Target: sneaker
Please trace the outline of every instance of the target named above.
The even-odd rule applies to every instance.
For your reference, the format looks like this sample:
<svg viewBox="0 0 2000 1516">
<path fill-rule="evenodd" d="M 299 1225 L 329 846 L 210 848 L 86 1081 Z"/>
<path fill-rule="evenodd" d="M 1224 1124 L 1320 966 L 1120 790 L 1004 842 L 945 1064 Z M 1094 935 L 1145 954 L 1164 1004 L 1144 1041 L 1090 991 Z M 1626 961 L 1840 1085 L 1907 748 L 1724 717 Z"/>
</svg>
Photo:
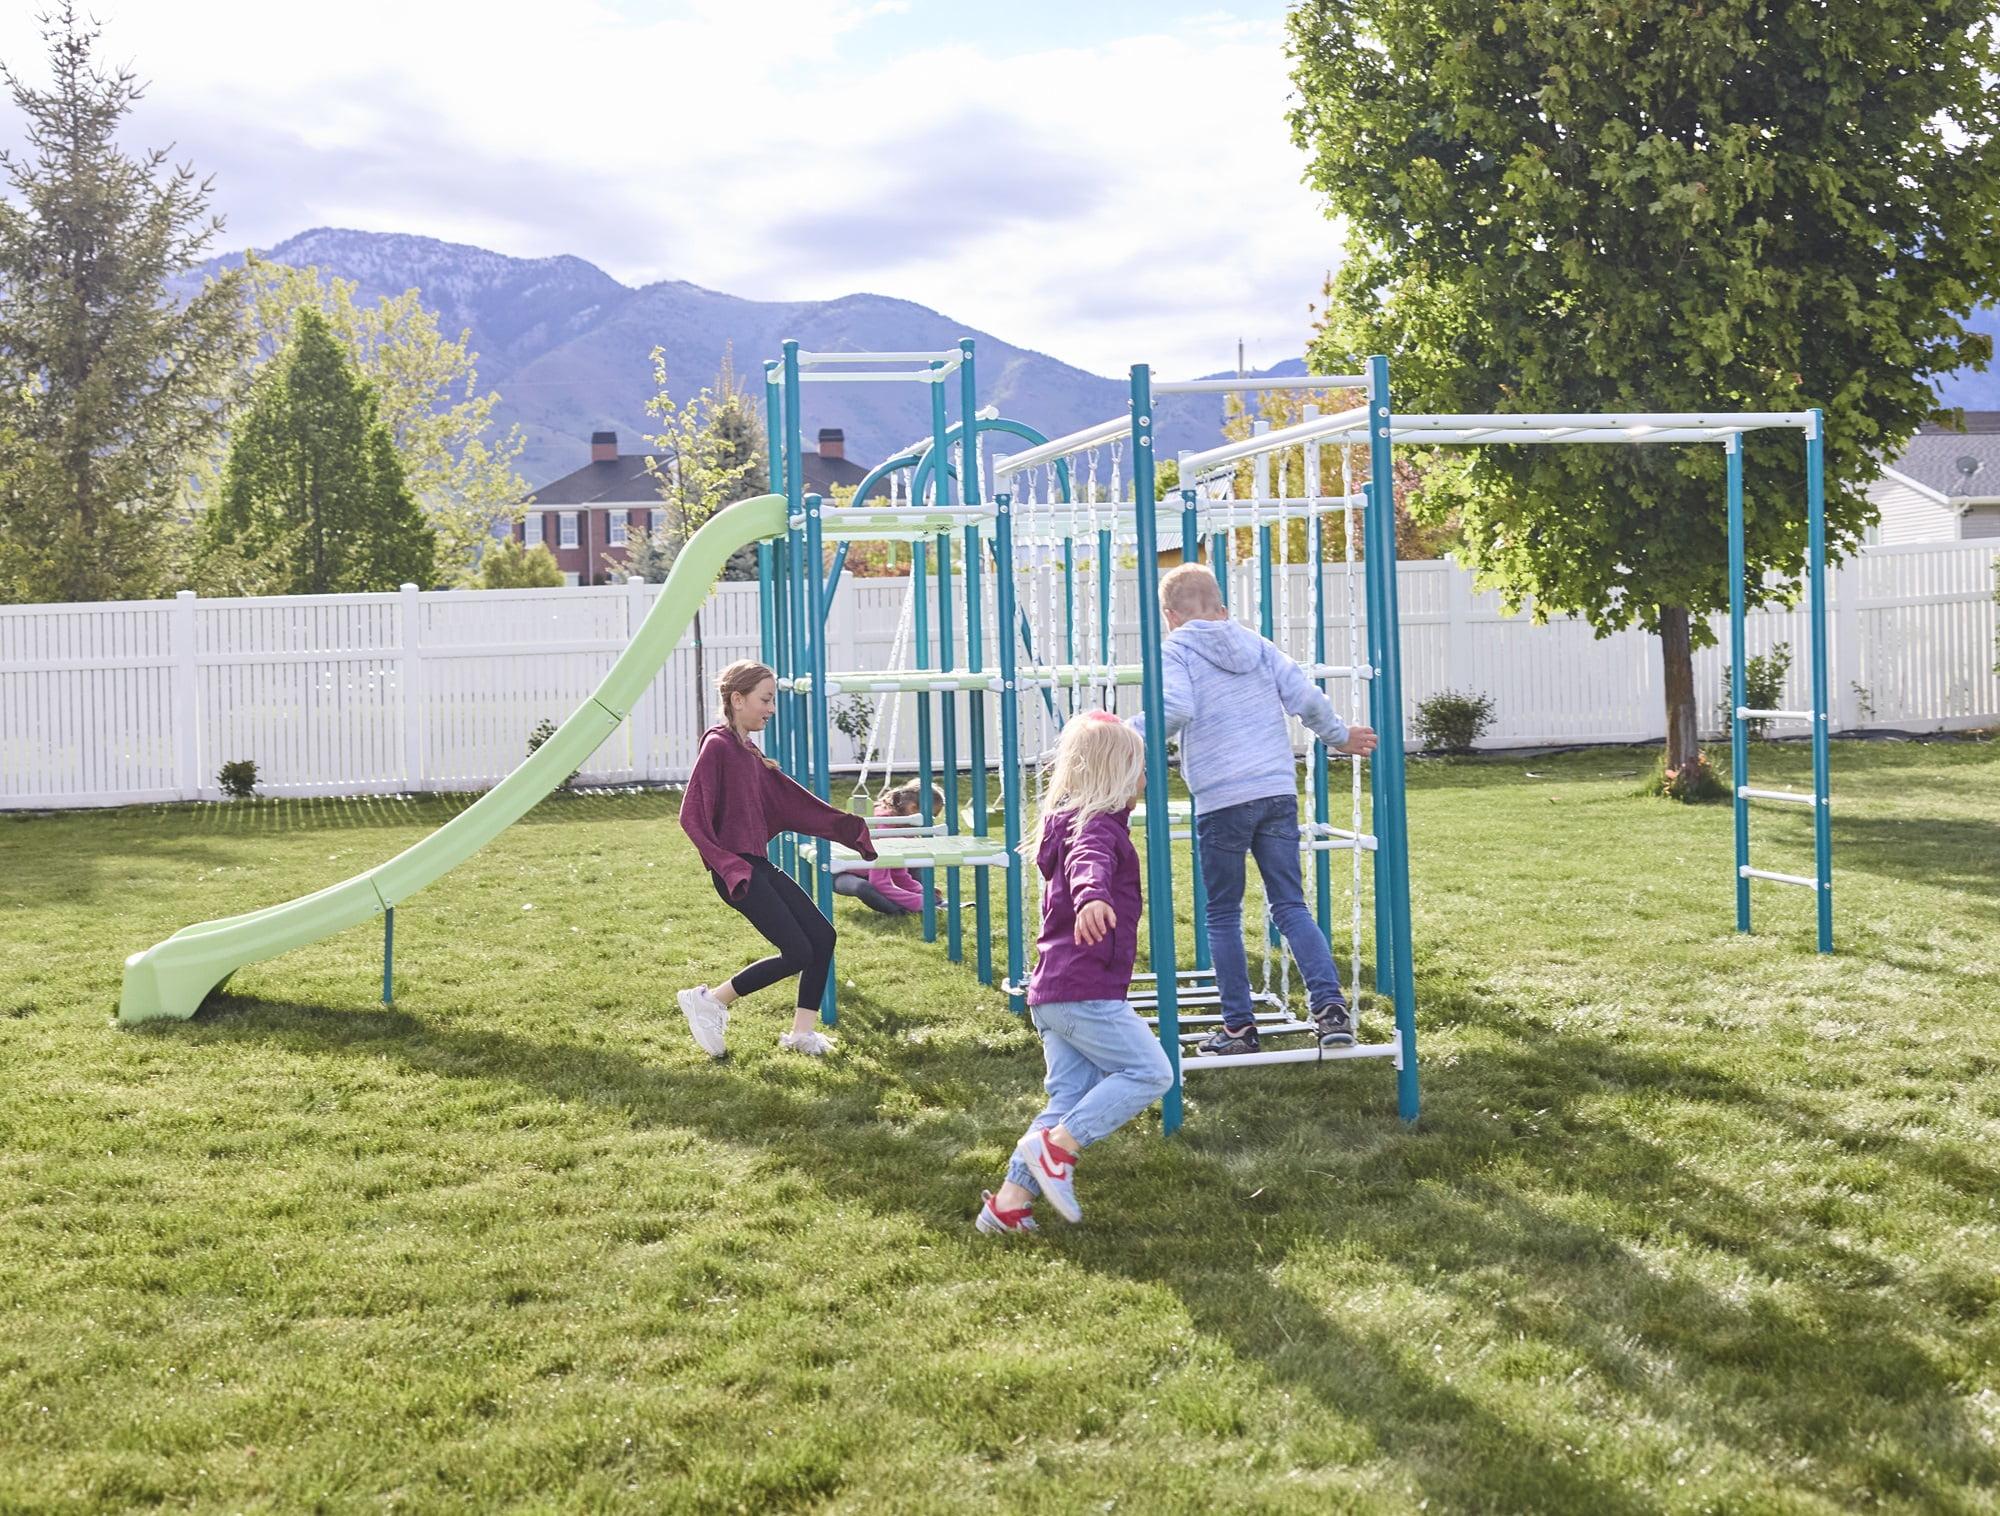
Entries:
<svg viewBox="0 0 2000 1516">
<path fill-rule="evenodd" d="M 1253 1054 L 1262 1051 L 1257 1027 L 1253 1024 L 1239 1031 L 1234 1031 L 1225 1026 L 1217 1028 L 1195 1046 L 1196 1055 L 1207 1056 Z"/>
<path fill-rule="evenodd" d="M 995 1206 L 993 1192 L 983 1192 L 981 1210 L 975 1221 L 975 1229 L 981 1233 L 996 1234 L 1034 1232 L 1038 1229 L 1030 1207 L 1025 1206 L 1014 1210 L 1001 1210 Z"/>
<path fill-rule="evenodd" d="M 1077 1155 L 1065 1151 L 1050 1140 L 1045 1129 L 1037 1128 L 1025 1134 L 1014 1149 L 1013 1157 L 1027 1165 L 1034 1176 L 1043 1195 L 1068 1222 L 1081 1222 L 1082 1214 L 1074 1192 L 1074 1173 Z"/>
<path fill-rule="evenodd" d="M 808 1030 L 804 1032 L 787 1032 L 779 1037 L 778 1044 L 781 1049 L 797 1052 L 812 1057 L 821 1057 L 833 1051 L 836 1044 L 831 1038 L 816 1030 Z"/>
<path fill-rule="evenodd" d="M 1354 1024 L 1350 1008 L 1344 1003 L 1334 1002 L 1314 1010 L 1313 1017 L 1317 1029 L 1319 1044 L 1323 1047 L 1343 1047 L 1355 1045 L 1356 1037 Z"/>
<path fill-rule="evenodd" d="M 694 1040 L 710 1057 L 719 1059 L 726 1056 L 725 1033 L 729 1014 L 727 1008 L 714 998 L 706 985 L 679 992 L 677 998 Z"/>
</svg>

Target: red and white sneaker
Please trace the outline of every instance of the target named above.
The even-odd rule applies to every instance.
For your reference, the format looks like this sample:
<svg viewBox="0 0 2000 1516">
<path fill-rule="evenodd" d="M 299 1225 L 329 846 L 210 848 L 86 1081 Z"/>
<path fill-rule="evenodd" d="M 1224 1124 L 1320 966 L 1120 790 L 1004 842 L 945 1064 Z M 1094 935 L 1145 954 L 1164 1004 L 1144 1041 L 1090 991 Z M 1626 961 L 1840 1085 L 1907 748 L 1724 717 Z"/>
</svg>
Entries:
<svg viewBox="0 0 2000 1516">
<path fill-rule="evenodd" d="M 1048 1137 L 1047 1129 L 1030 1130 L 1017 1144 L 1013 1156 L 1026 1165 L 1033 1174 L 1042 1193 L 1065 1219 L 1072 1223 L 1081 1222 L 1082 1214 L 1074 1192 L 1074 1172 L 1078 1155 L 1061 1148 Z"/>
<path fill-rule="evenodd" d="M 975 1222 L 975 1229 L 981 1233 L 996 1234 L 1034 1232 L 1038 1229 L 1030 1207 L 1024 1206 L 1018 1209 L 1004 1210 L 995 1207 L 993 1192 L 983 1192 L 981 1210 Z"/>
</svg>

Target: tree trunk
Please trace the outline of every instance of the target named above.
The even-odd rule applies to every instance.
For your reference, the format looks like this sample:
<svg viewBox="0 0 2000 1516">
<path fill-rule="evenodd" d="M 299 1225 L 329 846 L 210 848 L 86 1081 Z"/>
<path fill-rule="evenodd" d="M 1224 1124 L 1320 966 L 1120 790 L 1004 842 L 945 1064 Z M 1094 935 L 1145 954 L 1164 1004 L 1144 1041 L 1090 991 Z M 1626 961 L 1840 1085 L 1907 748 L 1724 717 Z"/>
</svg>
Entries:
<svg viewBox="0 0 2000 1516">
<path fill-rule="evenodd" d="M 705 714 L 706 708 L 707 682 L 702 634 L 701 612 L 697 610 L 693 617 L 691 625 L 695 663 L 694 697 L 695 715 L 695 730 L 698 734 L 705 730 L 709 724 Z"/>
<path fill-rule="evenodd" d="M 1660 609 L 1659 628 L 1663 665 L 1663 683 L 1666 730 L 1665 765 L 1668 770 L 1678 771 L 1694 760 L 1699 750 L 1698 721 L 1693 675 L 1689 612 L 1683 607 L 1667 606 Z"/>
</svg>

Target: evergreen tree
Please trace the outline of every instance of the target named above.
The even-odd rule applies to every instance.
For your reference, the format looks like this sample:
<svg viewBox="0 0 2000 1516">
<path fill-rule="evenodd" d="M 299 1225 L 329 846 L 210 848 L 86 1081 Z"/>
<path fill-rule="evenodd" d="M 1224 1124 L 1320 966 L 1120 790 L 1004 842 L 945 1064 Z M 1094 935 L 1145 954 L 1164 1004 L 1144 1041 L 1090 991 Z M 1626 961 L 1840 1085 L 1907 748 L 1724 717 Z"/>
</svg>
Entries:
<svg viewBox="0 0 2000 1516">
<path fill-rule="evenodd" d="M 1604 5 L 1595 0 L 1307 0 L 1290 14 L 1297 141 L 1313 155 L 1308 177 L 1349 225 L 1348 252 L 1313 359 L 1335 372 L 1371 350 L 1390 353 L 1396 406 L 1416 412 L 1827 411 L 1827 532 L 1833 554 L 1851 548 L 1872 516 L 1864 487 L 1936 406 L 1938 376 L 1992 353 L 1963 317 L 2000 289 L 2000 65 L 1991 0 L 1879 0 L 1835 7 L 1803 0 L 1711 0 L 1699 5 Z M 1581 613 L 1602 633 L 1637 624 L 1662 638 L 1668 769 L 1682 770 L 1697 750 L 1691 645 L 1708 637 L 1704 617 L 1729 603 L 1723 458 L 1719 447 L 1551 446 L 1479 449 L 1425 481 L 1433 507 L 1460 509 L 1464 544 L 1487 580 L 1540 614 Z M 1765 432 L 1746 441 L 1746 537 L 1751 601 L 1794 592 L 1806 545 L 1802 447 L 1797 432 Z"/>
<path fill-rule="evenodd" d="M 258 378 L 250 405 L 236 427 L 219 500 L 204 520 L 211 547 L 236 554 L 265 575 L 264 586 L 285 594 L 388 591 L 407 581 L 428 587 L 434 580 L 436 535 L 412 496 L 372 386 L 357 375 L 322 315 L 310 310 L 302 312 L 287 350 Z"/>
<path fill-rule="evenodd" d="M 66 4 L 43 20 L 54 82 L 48 90 L 33 89 L 3 63 L 0 74 L 25 125 L 25 151 L 0 153 L 0 171 L 11 194 L 0 202 L 0 438 L 0 600 L 55 601 L 146 597 L 163 591 L 173 499 L 182 474 L 215 437 L 241 352 L 236 275 L 224 275 L 184 301 L 169 295 L 167 282 L 199 264 L 221 224 L 207 213 L 211 185 L 186 165 L 168 168 L 164 151 L 128 157 L 116 140 L 143 88 L 129 71 L 102 69 L 92 57 L 101 33 Z"/>
</svg>

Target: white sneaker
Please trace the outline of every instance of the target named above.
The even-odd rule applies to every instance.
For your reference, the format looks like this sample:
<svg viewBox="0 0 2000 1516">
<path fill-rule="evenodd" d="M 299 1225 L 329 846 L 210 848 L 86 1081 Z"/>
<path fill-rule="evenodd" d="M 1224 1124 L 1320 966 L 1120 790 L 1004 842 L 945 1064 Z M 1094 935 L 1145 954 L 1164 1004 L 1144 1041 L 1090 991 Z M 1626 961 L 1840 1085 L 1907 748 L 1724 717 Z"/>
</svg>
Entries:
<svg viewBox="0 0 2000 1516">
<path fill-rule="evenodd" d="M 835 1047 L 833 1040 L 817 1030 L 808 1030 L 804 1032 L 787 1032 L 778 1039 L 780 1048 L 815 1057 L 821 1057 L 833 1051 Z"/>
<path fill-rule="evenodd" d="M 1075 1157 L 1067 1156 L 1049 1140 L 1045 1129 L 1036 1128 L 1022 1137 L 1013 1152 L 1013 1157 L 1024 1163 L 1035 1177 L 1040 1192 L 1068 1222 L 1081 1222 L 1082 1214 L 1074 1189 Z"/>
<path fill-rule="evenodd" d="M 728 1020 L 728 1009 L 714 997 L 706 985 L 678 992 L 678 1001 L 695 1042 L 712 1058 L 726 1057 L 725 1033 Z"/>
</svg>

